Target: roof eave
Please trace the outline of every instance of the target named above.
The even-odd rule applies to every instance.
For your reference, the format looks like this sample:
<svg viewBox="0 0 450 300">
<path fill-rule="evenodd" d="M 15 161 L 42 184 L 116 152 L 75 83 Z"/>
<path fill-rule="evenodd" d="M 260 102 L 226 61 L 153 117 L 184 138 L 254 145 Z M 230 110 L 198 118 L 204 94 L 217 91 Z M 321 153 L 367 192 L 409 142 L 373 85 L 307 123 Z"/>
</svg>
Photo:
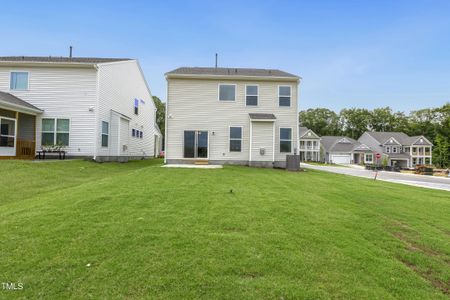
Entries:
<svg viewBox="0 0 450 300">
<path fill-rule="evenodd" d="M 75 62 L 49 62 L 51 61 L 46 62 L 26 61 L 0 61 L 0 65 L 3 66 L 32 66 L 30 67 L 37 66 L 42 66 L 63 67 L 75 67 L 80 68 L 78 67 L 87 68 L 95 68 L 95 66 L 99 64 L 97 63 Z"/>
<path fill-rule="evenodd" d="M 21 105 L 11 103 L 6 101 L 0 100 L 0 106 L 5 108 L 7 109 L 11 109 L 20 112 L 27 113 L 38 114 L 43 113 L 43 110 L 41 110 L 37 108 L 33 108 Z"/>
<path fill-rule="evenodd" d="M 301 77 L 273 76 L 260 76 L 238 75 L 225 75 L 203 74 L 175 74 L 170 72 L 165 74 L 166 79 L 230 79 L 249 80 L 253 80 L 276 81 L 283 81 L 296 82 L 298 83 L 301 79 Z"/>
</svg>

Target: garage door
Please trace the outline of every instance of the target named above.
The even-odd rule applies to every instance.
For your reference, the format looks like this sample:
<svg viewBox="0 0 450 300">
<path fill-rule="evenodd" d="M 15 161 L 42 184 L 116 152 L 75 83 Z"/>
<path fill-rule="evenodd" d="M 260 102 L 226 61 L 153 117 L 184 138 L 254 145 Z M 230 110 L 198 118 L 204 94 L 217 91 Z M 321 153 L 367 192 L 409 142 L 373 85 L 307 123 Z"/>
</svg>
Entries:
<svg viewBox="0 0 450 300">
<path fill-rule="evenodd" d="M 350 164 L 351 162 L 351 158 L 350 154 L 333 154 L 332 156 L 331 154 L 331 159 L 332 163 L 337 164 Z"/>
</svg>

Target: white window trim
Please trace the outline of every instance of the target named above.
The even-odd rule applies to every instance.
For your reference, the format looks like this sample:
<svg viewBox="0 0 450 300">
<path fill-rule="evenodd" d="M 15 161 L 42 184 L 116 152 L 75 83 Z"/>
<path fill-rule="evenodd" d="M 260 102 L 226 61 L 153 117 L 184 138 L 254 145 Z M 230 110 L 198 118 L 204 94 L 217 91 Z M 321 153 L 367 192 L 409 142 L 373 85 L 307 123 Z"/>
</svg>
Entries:
<svg viewBox="0 0 450 300">
<path fill-rule="evenodd" d="M 288 153 L 292 154 L 293 152 L 293 128 L 291 127 L 279 127 L 279 144 L 278 142 L 279 148 L 279 153 L 288 154 Z M 289 152 L 281 152 L 281 141 L 290 141 L 291 143 L 291 151 Z M 281 129 L 291 129 L 291 139 L 289 140 L 285 139 L 281 139 Z"/>
<path fill-rule="evenodd" d="M 277 98 L 278 103 L 278 107 L 283 108 L 291 108 L 292 106 L 292 86 L 290 85 L 278 85 L 278 100 Z M 280 88 L 282 87 L 289 87 L 290 89 L 290 95 L 289 93 L 290 101 L 290 105 L 288 106 L 281 106 L 280 103 L 280 97 L 289 97 L 287 96 L 281 96 L 280 93 Z"/>
<path fill-rule="evenodd" d="M 17 129 L 18 123 L 16 119 L 15 118 L 11 118 L 2 116 L 0 116 L 0 124 L 2 119 L 14 121 L 14 136 L 10 135 L 6 135 L 0 134 L 0 136 L 9 137 L 15 138 L 14 139 L 14 145 L 13 147 L 1 146 L 0 147 L 1 148 L 11 149 L 15 149 L 16 148 L 17 138 Z"/>
<path fill-rule="evenodd" d="M 209 160 L 210 148 L 210 132 L 209 130 L 193 129 L 183 129 L 183 141 L 182 145 L 183 157 L 184 160 Z M 208 133 L 208 137 L 207 152 L 207 157 L 205 158 L 188 158 L 184 157 L 184 151 L 185 145 L 184 132 L 186 132 L 187 131 L 193 131 L 197 132 L 199 131 L 203 131 Z"/>
<path fill-rule="evenodd" d="M 392 149 L 392 153 L 398 153 L 398 148 L 395 146 L 393 146 Z"/>
<path fill-rule="evenodd" d="M 100 141 L 102 149 L 103 148 L 109 148 L 109 138 L 110 126 L 110 122 L 106 121 L 102 121 L 101 137 L 101 141 Z M 107 146 L 103 146 L 102 139 L 103 141 L 103 135 L 106 135 L 108 138 L 108 142 Z M 103 122 L 108 124 L 108 132 L 107 134 L 103 133 Z M 70 138 L 70 132 L 69 134 L 69 140 Z M 70 126 L 69 129 L 70 131 Z"/>
<path fill-rule="evenodd" d="M 9 75 L 9 87 L 8 85 L 9 91 L 29 91 L 30 81 L 30 71 L 22 70 L 10 70 Z M 27 85 L 26 89 L 11 89 L 11 81 L 12 73 L 27 73 L 28 75 Z"/>
<path fill-rule="evenodd" d="M 391 146 L 386 146 L 386 153 L 391 153 Z"/>
<path fill-rule="evenodd" d="M 227 83 L 220 83 L 218 84 L 217 93 L 217 98 L 219 102 L 227 103 L 230 102 L 236 102 L 237 94 L 237 84 Z M 234 86 L 235 90 L 235 95 L 234 100 L 221 100 L 220 97 L 220 88 L 223 84 L 224 87 L 225 85 Z"/>
<path fill-rule="evenodd" d="M 41 146 L 45 146 L 43 145 L 42 144 L 42 133 L 52 133 L 54 134 L 54 138 L 53 145 L 56 145 L 57 138 L 57 134 L 60 133 L 67 133 L 69 134 L 69 138 L 68 145 L 64 145 L 64 147 L 69 147 L 70 145 L 70 140 L 71 136 L 70 131 L 72 127 L 71 120 L 71 118 L 67 117 L 42 117 L 41 120 Z M 57 131 L 57 121 L 58 119 L 62 119 L 69 120 L 69 131 Z M 42 121 L 45 119 L 53 119 L 54 121 L 54 131 L 43 131 L 42 125 Z"/>
<path fill-rule="evenodd" d="M 259 84 L 246 84 L 245 87 L 245 106 L 248 107 L 258 107 L 259 105 L 259 93 L 260 87 L 259 89 Z M 257 98 L 257 104 L 255 105 L 247 105 L 247 96 L 256 96 Z M 257 94 L 255 95 L 247 94 L 247 86 L 256 86 L 257 88 Z"/>
<path fill-rule="evenodd" d="M 365 153 L 364 156 L 364 162 L 367 163 L 373 163 L 374 161 L 374 157 L 373 153 Z M 367 160 L 367 157 L 371 157 L 371 160 Z"/>
<path fill-rule="evenodd" d="M 231 153 L 236 153 L 243 152 L 243 126 L 237 126 L 231 125 L 229 126 L 228 135 L 228 152 Z M 241 150 L 239 151 L 232 151 L 230 150 L 231 144 L 231 140 L 240 140 L 241 142 Z M 241 137 L 240 139 L 236 138 L 231 138 L 231 128 L 241 128 Z"/>
</svg>

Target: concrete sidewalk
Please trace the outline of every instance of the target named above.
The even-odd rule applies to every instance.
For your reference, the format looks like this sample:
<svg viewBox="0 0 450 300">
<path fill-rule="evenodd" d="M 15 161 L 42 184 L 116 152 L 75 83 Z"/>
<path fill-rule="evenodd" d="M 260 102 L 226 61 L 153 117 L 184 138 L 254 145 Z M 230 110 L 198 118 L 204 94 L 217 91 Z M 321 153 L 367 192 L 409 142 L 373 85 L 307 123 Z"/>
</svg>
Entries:
<svg viewBox="0 0 450 300">
<path fill-rule="evenodd" d="M 450 178 L 430 176 L 411 174 L 407 174 L 394 172 L 382 171 L 378 171 L 377 179 L 379 180 L 396 183 L 404 184 L 421 187 L 441 190 L 450 191 Z M 341 174 L 360 177 L 374 179 L 376 172 L 371 170 L 344 167 L 332 166 L 324 166 L 310 165 L 305 163 L 301 163 L 301 167 L 308 169 L 312 169 Z"/>
</svg>

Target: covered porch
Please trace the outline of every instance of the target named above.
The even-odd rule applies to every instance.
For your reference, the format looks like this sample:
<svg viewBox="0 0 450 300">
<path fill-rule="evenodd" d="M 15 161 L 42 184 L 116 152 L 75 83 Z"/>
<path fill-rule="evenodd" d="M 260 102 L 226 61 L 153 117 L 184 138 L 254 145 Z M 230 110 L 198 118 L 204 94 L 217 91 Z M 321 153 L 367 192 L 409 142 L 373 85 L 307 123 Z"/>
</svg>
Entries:
<svg viewBox="0 0 450 300">
<path fill-rule="evenodd" d="M 0 159 L 34 159 L 36 151 L 36 116 L 43 111 L 25 101 L 9 93 L 0 92 Z"/>
</svg>

